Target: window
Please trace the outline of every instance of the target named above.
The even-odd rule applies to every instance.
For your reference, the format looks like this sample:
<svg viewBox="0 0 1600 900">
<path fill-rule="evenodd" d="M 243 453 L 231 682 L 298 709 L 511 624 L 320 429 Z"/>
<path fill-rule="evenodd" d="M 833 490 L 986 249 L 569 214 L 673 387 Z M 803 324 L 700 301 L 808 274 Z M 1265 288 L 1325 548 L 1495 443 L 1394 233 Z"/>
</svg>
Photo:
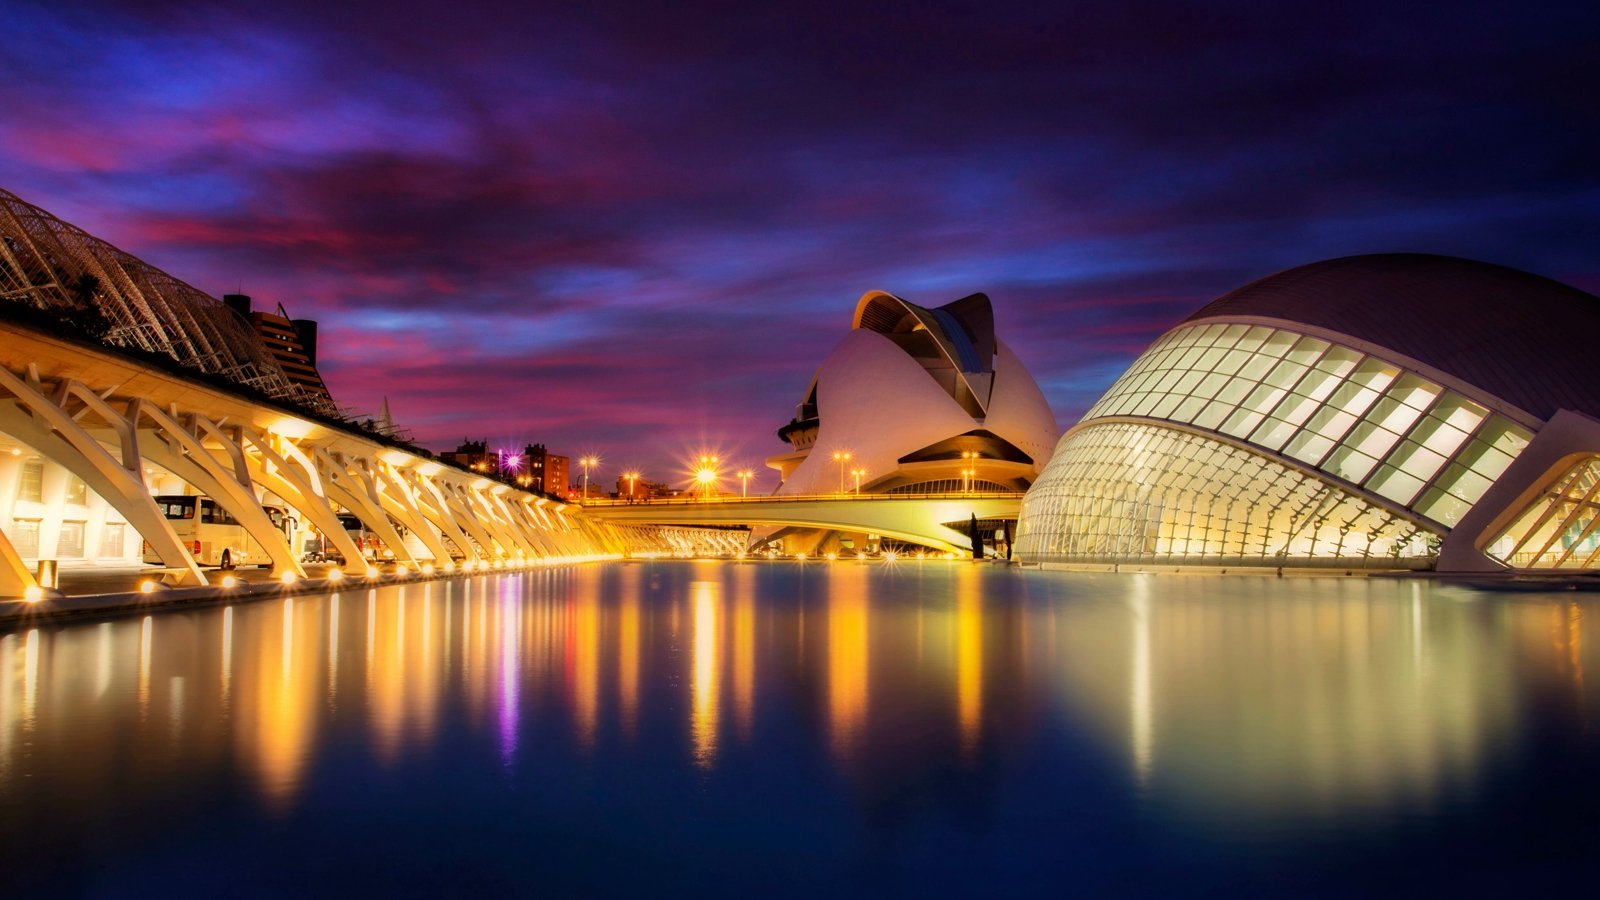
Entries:
<svg viewBox="0 0 1600 900">
<path fill-rule="evenodd" d="M 87 485 L 76 476 L 68 474 L 65 502 L 72 505 L 87 506 Z"/>
<path fill-rule="evenodd" d="M 22 469 L 17 500 L 27 502 L 42 503 L 43 460 L 34 458 L 24 462 Z"/>
<path fill-rule="evenodd" d="M 39 555 L 39 534 L 40 524 L 39 520 L 27 519 L 15 519 L 13 523 L 10 535 L 10 539 L 19 556 L 31 559 L 37 559 Z"/>
<path fill-rule="evenodd" d="M 84 521 L 64 521 L 61 526 L 56 549 L 56 558 L 61 559 L 81 559 L 84 554 Z"/>
<path fill-rule="evenodd" d="M 101 558 L 120 558 L 126 554 L 125 537 L 125 523 L 119 522 L 107 522 L 102 525 L 98 555 Z"/>
</svg>

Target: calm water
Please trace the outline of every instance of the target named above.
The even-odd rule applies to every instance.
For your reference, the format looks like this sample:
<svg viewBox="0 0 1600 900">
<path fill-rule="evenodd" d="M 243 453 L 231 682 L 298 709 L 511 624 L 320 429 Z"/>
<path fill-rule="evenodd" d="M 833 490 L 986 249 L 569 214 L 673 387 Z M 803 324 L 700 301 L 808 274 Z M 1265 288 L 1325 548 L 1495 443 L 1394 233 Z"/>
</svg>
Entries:
<svg viewBox="0 0 1600 900">
<path fill-rule="evenodd" d="M 895 565 L 672 563 L 615 564 L 313 596 L 13 633 L 0 638 L 0 866 L 6 895 L 486 895 L 676 896 L 1085 894 L 1527 892 L 1600 877 L 1600 704 L 1595 595 L 1492 595 L 1420 582 L 1065 575 L 964 564 L 903 562 Z"/>
</svg>

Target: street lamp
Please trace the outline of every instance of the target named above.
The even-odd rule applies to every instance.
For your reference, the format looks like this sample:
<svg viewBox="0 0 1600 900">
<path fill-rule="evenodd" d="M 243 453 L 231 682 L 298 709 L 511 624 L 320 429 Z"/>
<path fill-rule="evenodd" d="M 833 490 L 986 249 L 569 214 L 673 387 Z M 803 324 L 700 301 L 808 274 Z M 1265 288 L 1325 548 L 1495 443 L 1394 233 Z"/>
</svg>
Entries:
<svg viewBox="0 0 1600 900">
<path fill-rule="evenodd" d="M 583 470 L 583 483 L 582 496 L 586 501 L 588 498 L 587 487 L 591 469 L 599 463 L 598 457 L 590 455 L 579 458 L 579 463 Z"/>
<path fill-rule="evenodd" d="M 706 456 L 701 458 L 701 465 L 695 474 L 695 480 L 704 487 L 706 502 L 710 501 L 712 488 L 718 477 L 718 473 L 714 466 L 717 461 L 716 457 Z"/>
<path fill-rule="evenodd" d="M 632 503 L 635 499 L 635 483 L 639 476 L 638 471 L 629 471 L 622 474 L 622 478 L 628 482 L 628 502 Z"/>
<path fill-rule="evenodd" d="M 846 464 L 852 457 L 851 451 L 836 451 L 832 454 L 832 458 L 839 463 L 840 478 L 839 483 L 839 491 L 841 494 L 845 493 L 844 481 L 845 477 L 845 468 Z"/>
<path fill-rule="evenodd" d="M 753 476 L 753 472 L 749 470 L 740 470 L 737 474 L 741 482 L 741 498 L 747 497 L 747 490 L 748 480 Z"/>
<path fill-rule="evenodd" d="M 962 470 L 964 482 L 963 487 L 963 493 L 969 493 L 971 489 L 971 483 L 977 471 L 974 465 L 969 465 Z M 962 460 L 976 460 L 982 456 L 978 451 L 962 451 L 961 456 Z"/>
<path fill-rule="evenodd" d="M 861 480 L 865 472 L 865 468 L 853 468 L 850 473 L 854 476 L 855 486 L 855 494 L 859 497 Z"/>
</svg>

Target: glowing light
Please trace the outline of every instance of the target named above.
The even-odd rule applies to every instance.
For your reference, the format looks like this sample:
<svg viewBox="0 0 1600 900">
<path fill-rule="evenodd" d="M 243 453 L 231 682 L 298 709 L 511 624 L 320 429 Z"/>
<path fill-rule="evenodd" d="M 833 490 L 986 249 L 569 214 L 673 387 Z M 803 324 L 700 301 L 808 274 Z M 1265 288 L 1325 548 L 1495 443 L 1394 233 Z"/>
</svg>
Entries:
<svg viewBox="0 0 1600 900">
<path fill-rule="evenodd" d="M 826 558 L 830 561 L 836 561 L 838 557 L 836 552 L 830 552 L 826 554 Z"/>
<path fill-rule="evenodd" d="M 424 575 L 430 576 L 434 575 L 436 570 L 434 565 L 430 564 L 424 564 L 421 570 Z"/>
<path fill-rule="evenodd" d="M 326 575 L 326 579 L 331 582 L 337 582 L 343 580 L 344 574 L 340 569 L 331 569 Z"/>
<path fill-rule="evenodd" d="M 368 566 L 365 571 L 366 578 L 373 579 L 379 576 L 379 571 L 377 567 L 373 566 Z"/>
<path fill-rule="evenodd" d="M 37 603 L 43 599 L 43 589 L 37 585 L 30 585 L 25 589 L 24 596 L 24 600 L 29 603 Z"/>
<path fill-rule="evenodd" d="M 285 417 L 274 420 L 266 428 L 270 433 L 295 440 L 299 440 L 308 436 L 315 427 L 314 423 L 298 418 Z"/>
<path fill-rule="evenodd" d="M 224 589 L 231 589 L 236 587 L 239 582 L 236 576 L 228 575 L 221 578 L 220 586 Z"/>
<path fill-rule="evenodd" d="M 839 470 L 840 474 L 839 483 L 839 491 L 841 494 L 845 493 L 845 473 L 846 463 L 853 458 L 851 451 L 845 450 L 833 452 L 832 456 L 833 460 L 839 463 Z"/>
<path fill-rule="evenodd" d="M 397 577 L 406 577 L 410 574 L 408 567 L 403 564 L 398 564 L 395 568 L 395 573 Z"/>
<path fill-rule="evenodd" d="M 157 588 L 156 582 L 152 580 L 147 579 L 140 582 L 139 588 L 141 593 L 149 594 L 155 592 Z"/>
<path fill-rule="evenodd" d="M 886 562 L 892 563 L 898 560 L 898 555 L 893 551 L 885 552 L 883 557 Z M 921 554 L 918 554 L 920 559 Z"/>
<path fill-rule="evenodd" d="M 445 573 L 449 574 L 454 572 L 456 568 L 454 561 L 447 561 L 444 565 L 443 569 Z"/>
<path fill-rule="evenodd" d="M 284 571 L 279 577 L 280 582 L 285 586 L 289 586 L 295 584 L 299 577 L 292 571 Z"/>
<path fill-rule="evenodd" d="M 796 553 L 794 558 L 798 561 L 803 562 L 806 560 L 807 556 L 805 552 L 801 551 Z"/>
</svg>

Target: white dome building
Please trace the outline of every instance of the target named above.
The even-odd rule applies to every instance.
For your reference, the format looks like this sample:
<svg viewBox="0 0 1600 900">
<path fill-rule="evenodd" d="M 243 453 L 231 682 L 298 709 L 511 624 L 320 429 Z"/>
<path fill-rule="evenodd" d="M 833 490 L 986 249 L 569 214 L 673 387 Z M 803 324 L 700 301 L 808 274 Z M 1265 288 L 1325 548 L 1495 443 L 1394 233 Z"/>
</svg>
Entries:
<svg viewBox="0 0 1600 900">
<path fill-rule="evenodd" d="M 1316 262 L 1261 279 L 1214 301 L 1160 337 L 1060 441 L 1047 469 L 1024 499 L 1015 551 L 1023 563 L 1104 566 L 1242 566 L 1469 571 L 1600 568 L 1600 359 L 1592 345 L 1600 326 L 1600 298 L 1516 269 L 1423 254 L 1384 254 Z"/>
<path fill-rule="evenodd" d="M 990 298 L 980 292 L 937 308 L 923 308 L 885 292 L 873 291 L 860 298 L 850 331 L 821 364 L 792 421 L 778 432 L 794 449 L 766 461 L 783 475 L 778 495 L 827 494 L 859 488 L 861 492 L 926 493 L 1026 491 L 1047 463 L 1058 434 L 1053 414 L 1036 383 L 1009 348 L 995 338 Z"/>
</svg>

